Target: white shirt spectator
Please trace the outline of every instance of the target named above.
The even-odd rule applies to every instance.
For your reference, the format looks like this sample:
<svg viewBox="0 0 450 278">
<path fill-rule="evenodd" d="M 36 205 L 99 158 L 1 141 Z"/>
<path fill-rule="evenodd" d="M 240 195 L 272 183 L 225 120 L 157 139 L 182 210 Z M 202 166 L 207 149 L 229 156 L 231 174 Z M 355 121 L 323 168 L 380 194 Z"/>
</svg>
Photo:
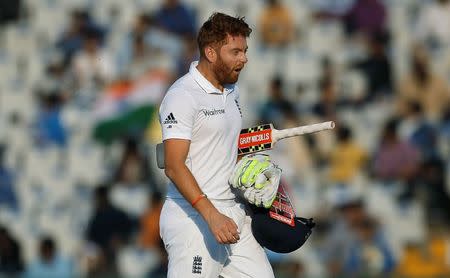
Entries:
<svg viewBox="0 0 450 278">
<path fill-rule="evenodd" d="M 130 184 L 132 185 L 118 183 L 114 185 L 111 190 L 109 197 L 113 205 L 124 212 L 128 215 L 135 218 L 139 218 L 143 215 L 145 211 L 148 206 L 149 194 L 150 193 L 148 189 L 145 185 L 141 184 Z"/>
<path fill-rule="evenodd" d="M 116 72 L 115 65 L 111 56 L 106 51 L 102 49 L 98 49 L 95 54 L 88 53 L 87 51 L 82 51 L 77 54 L 74 58 L 73 63 L 73 69 L 79 88 L 90 88 L 95 87 L 98 83 L 103 84 L 109 82 L 113 80 Z"/>
</svg>

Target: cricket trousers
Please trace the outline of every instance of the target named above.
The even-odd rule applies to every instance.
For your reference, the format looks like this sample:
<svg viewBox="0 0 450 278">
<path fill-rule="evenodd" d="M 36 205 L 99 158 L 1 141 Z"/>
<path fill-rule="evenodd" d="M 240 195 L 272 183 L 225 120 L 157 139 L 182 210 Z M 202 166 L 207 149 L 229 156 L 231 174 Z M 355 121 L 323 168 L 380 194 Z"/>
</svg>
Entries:
<svg viewBox="0 0 450 278">
<path fill-rule="evenodd" d="M 213 278 L 219 277 L 228 278 L 248 277 L 255 278 L 274 278 L 273 271 L 264 250 L 254 238 L 251 229 L 251 217 L 246 213 L 244 205 L 231 200 L 212 201 L 214 205 L 220 212 L 234 220 L 240 232 L 240 240 L 235 244 L 219 244 L 216 240 L 202 216 L 188 203 L 183 199 L 173 199 L 167 198 L 163 206 L 160 218 L 160 234 L 169 257 L 168 278 L 204 277 Z"/>
</svg>

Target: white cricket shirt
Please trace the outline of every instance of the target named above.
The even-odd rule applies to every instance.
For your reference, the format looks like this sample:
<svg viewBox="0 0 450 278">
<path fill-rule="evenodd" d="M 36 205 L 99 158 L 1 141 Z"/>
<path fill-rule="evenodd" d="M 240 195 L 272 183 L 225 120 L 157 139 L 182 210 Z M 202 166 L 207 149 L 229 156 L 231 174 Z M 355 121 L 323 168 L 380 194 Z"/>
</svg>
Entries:
<svg viewBox="0 0 450 278">
<path fill-rule="evenodd" d="M 238 88 L 233 84 L 225 87 L 223 93 L 214 87 L 196 68 L 198 62 L 193 62 L 188 73 L 179 79 L 170 87 L 161 104 L 159 112 L 159 118 L 162 129 L 163 140 L 174 138 L 190 140 L 190 148 L 185 163 L 192 173 L 203 192 L 211 199 L 232 199 L 236 196 L 231 192 L 228 180 L 236 163 L 238 137 L 242 122 L 239 102 Z M 171 181 L 168 187 L 168 198 L 183 198 Z"/>
</svg>

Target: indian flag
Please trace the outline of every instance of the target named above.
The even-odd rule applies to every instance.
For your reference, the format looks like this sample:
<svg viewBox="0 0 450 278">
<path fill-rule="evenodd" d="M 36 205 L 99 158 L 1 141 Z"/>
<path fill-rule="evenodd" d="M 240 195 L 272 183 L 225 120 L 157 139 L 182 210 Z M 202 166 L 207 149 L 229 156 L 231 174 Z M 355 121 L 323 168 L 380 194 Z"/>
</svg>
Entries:
<svg viewBox="0 0 450 278">
<path fill-rule="evenodd" d="M 93 113 L 94 123 L 94 129 L 93 134 L 94 138 L 103 143 L 109 143 L 116 139 L 127 135 L 142 133 L 147 127 L 152 120 L 163 97 L 171 76 L 166 71 L 157 69 L 151 71 L 134 81 L 124 80 L 118 81 L 106 87 L 104 92 L 95 105 Z"/>
</svg>

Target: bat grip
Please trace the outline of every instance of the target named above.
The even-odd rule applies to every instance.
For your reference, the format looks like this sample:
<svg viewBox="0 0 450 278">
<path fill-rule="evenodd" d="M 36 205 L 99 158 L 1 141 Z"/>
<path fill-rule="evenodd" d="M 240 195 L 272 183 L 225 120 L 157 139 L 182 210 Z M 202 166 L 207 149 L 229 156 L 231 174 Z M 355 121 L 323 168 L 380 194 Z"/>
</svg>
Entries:
<svg viewBox="0 0 450 278">
<path fill-rule="evenodd" d="M 295 136 L 313 133 L 320 131 L 332 129 L 335 127 L 335 123 L 332 121 L 326 121 L 328 122 L 318 123 L 319 124 L 306 125 L 298 127 L 286 129 L 278 132 L 273 133 L 274 140 L 275 142 L 281 139 L 287 138 Z"/>
</svg>

